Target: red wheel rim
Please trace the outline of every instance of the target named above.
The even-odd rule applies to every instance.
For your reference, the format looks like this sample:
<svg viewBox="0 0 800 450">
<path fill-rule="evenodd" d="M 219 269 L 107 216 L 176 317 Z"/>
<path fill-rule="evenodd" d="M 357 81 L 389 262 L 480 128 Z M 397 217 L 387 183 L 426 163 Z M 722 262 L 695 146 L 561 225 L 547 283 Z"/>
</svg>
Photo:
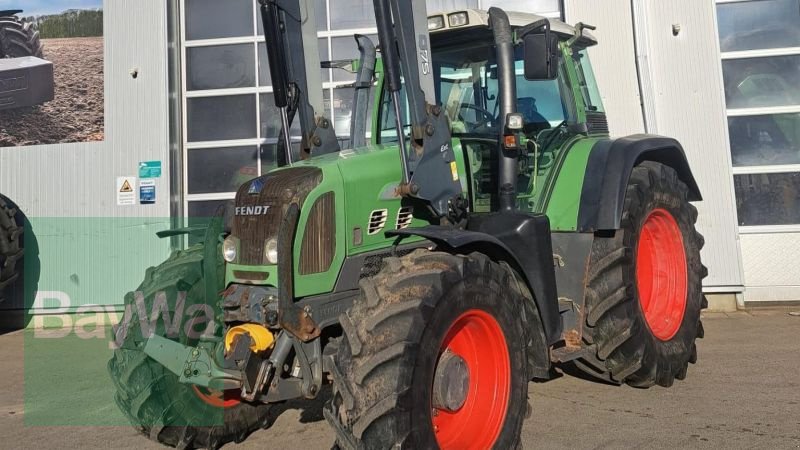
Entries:
<svg viewBox="0 0 800 450">
<path fill-rule="evenodd" d="M 489 313 L 479 310 L 470 310 L 461 315 L 452 325 L 448 331 L 440 349 L 440 355 L 447 349 L 463 358 L 469 371 L 469 390 L 462 407 L 454 412 L 432 408 L 432 421 L 437 443 L 441 449 L 484 449 L 491 448 L 498 438 L 507 412 L 510 395 L 510 359 L 504 334 L 498 322 Z"/>
<path fill-rule="evenodd" d="M 655 209 L 647 217 L 642 227 L 639 239 L 636 262 L 636 276 L 640 304 L 648 326 L 657 339 L 666 341 L 672 338 L 680 328 L 686 307 L 687 285 L 687 268 L 686 257 L 681 230 L 675 218 L 665 209 Z"/>
<path fill-rule="evenodd" d="M 197 396 L 199 398 L 204 402 L 216 408 L 227 408 L 235 406 L 240 403 L 237 393 L 227 391 L 223 392 L 212 390 L 202 387 L 196 385 L 192 385 L 193 390 Z"/>
</svg>

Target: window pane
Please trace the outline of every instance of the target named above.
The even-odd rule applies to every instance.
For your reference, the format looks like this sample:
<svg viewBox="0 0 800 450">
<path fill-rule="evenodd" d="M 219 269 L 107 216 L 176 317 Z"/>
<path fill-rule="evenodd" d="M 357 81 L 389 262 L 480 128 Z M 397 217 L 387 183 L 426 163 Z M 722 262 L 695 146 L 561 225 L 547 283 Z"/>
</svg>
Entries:
<svg viewBox="0 0 800 450">
<path fill-rule="evenodd" d="M 269 86 L 272 84 L 271 80 L 271 76 L 265 43 L 259 43 L 259 86 Z M 329 60 L 327 39 L 323 38 L 318 40 L 318 48 L 320 61 L 324 61 Z M 329 82 L 329 69 L 321 69 L 320 72 L 321 82 Z"/>
<path fill-rule="evenodd" d="M 733 166 L 775 165 L 786 164 L 800 164 L 800 114 L 778 114 L 774 115 L 767 115 L 736 117 L 728 118 Z"/>
<path fill-rule="evenodd" d="M 602 112 L 604 111 L 600 94 L 589 57 L 588 53 L 585 49 L 573 55 L 577 62 L 577 73 L 580 84 L 580 88 L 587 106 L 590 110 Z"/>
<path fill-rule="evenodd" d="M 317 26 L 318 31 L 327 31 L 327 21 L 326 0 L 315 0 L 315 10 Z M 263 22 L 259 13 L 257 27 L 259 35 L 263 35 Z M 332 3 L 336 1 L 337 0 L 332 0 Z"/>
<path fill-rule="evenodd" d="M 265 174 L 274 169 L 277 168 L 277 144 L 271 143 L 273 144 L 264 144 L 260 146 L 262 174 Z M 300 141 L 293 141 L 292 147 L 294 160 L 298 162 L 300 153 Z"/>
<path fill-rule="evenodd" d="M 233 200 L 214 200 L 212 201 L 190 201 L 188 207 L 188 217 L 200 219 L 213 217 L 216 212 L 218 207 L 223 206 L 227 203 Z"/>
<path fill-rule="evenodd" d="M 275 106 L 273 94 L 262 94 L 260 100 L 261 126 L 261 138 L 274 139 L 279 138 L 282 125 L 279 109 Z M 291 125 L 291 136 L 301 136 L 300 118 L 298 113 Z"/>
<path fill-rule="evenodd" d="M 734 175 L 734 179 L 739 221 L 741 226 L 756 225 L 777 225 L 800 224 L 800 173 L 777 173 L 774 174 Z"/>
<path fill-rule="evenodd" d="M 733 51 L 800 46 L 800 0 L 768 0 L 728 3 L 717 5 L 721 52 Z"/>
<path fill-rule="evenodd" d="M 208 226 L 220 206 L 232 205 L 234 200 L 215 200 L 213 201 L 193 201 L 188 203 L 188 215 L 187 226 Z M 193 245 L 204 241 L 204 234 L 191 233 L 188 237 L 188 244 Z"/>
<path fill-rule="evenodd" d="M 337 137 L 344 138 L 349 137 L 350 133 L 352 106 L 354 92 L 353 88 L 339 88 L 333 90 L 333 98 L 331 105 L 334 111 L 335 123 L 335 130 Z"/>
<path fill-rule="evenodd" d="M 196 90 L 228 88 L 251 87 L 255 86 L 255 58 L 252 44 L 242 44 L 207 47 L 191 47 L 187 49 L 187 90 Z"/>
<path fill-rule="evenodd" d="M 256 95 L 240 95 L 238 96 L 228 96 L 201 98 L 187 98 L 187 110 L 188 138 L 189 142 L 256 138 Z"/>
<path fill-rule="evenodd" d="M 781 56 L 777 57 L 752 58 L 732 60 L 724 60 L 722 63 L 727 104 L 727 108 L 739 108 L 780 106 L 800 104 L 800 56 Z"/>
<path fill-rule="evenodd" d="M 330 17 L 332 30 L 336 30 L 356 28 L 372 28 L 376 27 L 374 15 L 374 8 L 372 0 L 331 0 L 331 6 Z"/>
<path fill-rule="evenodd" d="M 253 27 L 254 21 L 253 15 L 254 5 L 253 0 L 186 0 L 186 35 L 188 40 L 207 39 L 246 36 L 252 36 L 254 31 Z"/>
<path fill-rule="evenodd" d="M 188 185 L 190 194 L 234 192 L 245 182 L 258 176 L 257 168 L 258 148 L 254 147 L 217 148 L 209 149 L 194 149 L 188 150 Z"/>
</svg>

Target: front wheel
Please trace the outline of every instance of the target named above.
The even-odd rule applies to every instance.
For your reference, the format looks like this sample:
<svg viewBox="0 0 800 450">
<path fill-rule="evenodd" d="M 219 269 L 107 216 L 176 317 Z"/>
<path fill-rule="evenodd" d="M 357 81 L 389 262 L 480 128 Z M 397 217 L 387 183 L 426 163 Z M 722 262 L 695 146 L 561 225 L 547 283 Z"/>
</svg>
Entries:
<svg viewBox="0 0 800 450">
<path fill-rule="evenodd" d="M 513 289 L 514 278 L 507 269 L 481 254 L 462 256 L 419 250 L 400 258 L 388 258 L 379 274 L 361 282 L 361 295 L 348 312 L 340 317 L 344 336 L 333 362 L 334 395 L 325 414 L 337 430 L 337 444 L 344 448 L 363 446 L 370 449 L 401 448 L 480 449 L 519 447 L 522 423 L 527 411 L 527 361 L 525 345 L 527 341 L 522 310 L 526 300 Z"/>
<path fill-rule="evenodd" d="M 662 164 L 647 161 L 633 169 L 626 193 L 621 228 L 610 237 L 596 237 L 592 248 L 586 297 L 586 312 L 583 337 L 592 352 L 591 364 L 578 360 L 575 364 L 590 374 L 611 381 L 641 387 L 648 387 L 656 384 L 667 387 L 686 376 L 688 364 L 697 361 L 695 339 L 704 335 L 699 313 L 706 304 L 702 291 L 702 278 L 708 273 L 699 258 L 704 238 L 694 229 L 698 211 L 687 201 L 688 189 L 673 169 Z"/>
<path fill-rule="evenodd" d="M 217 340 L 222 338 L 213 320 L 218 312 L 212 305 L 214 300 L 205 298 L 204 247 L 197 245 L 186 250 L 174 252 L 167 261 L 146 271 L 144 280 L 137 290 L 138 294 L 130 293 L 125 297 L 126 317 L 116 331 L 117 348 L 108 364 L 109 373 L 116 389 L 115 402 L 135 428 L 147 437 L 164 445 L 183 449 L 202 448 L 216 449 L 229 442 L 242 442 L 251 432 L 270 425 L 269 405 L 239 401 L 239 392 L 220 392 L 193 385 L 180 383 L 178 377 L 144 353 L 143 349 L 151 333 L 177 341 L 185 345 L 197 345 L 200 333 L 212 331 Z M 150 318 L 152 329 L 146 331 L 138 316 L 143 313 Z M 216 279 L 223 279 L 219 272 Z M 216 270 L 222 271 L 221 263 Z"/>
</svg>

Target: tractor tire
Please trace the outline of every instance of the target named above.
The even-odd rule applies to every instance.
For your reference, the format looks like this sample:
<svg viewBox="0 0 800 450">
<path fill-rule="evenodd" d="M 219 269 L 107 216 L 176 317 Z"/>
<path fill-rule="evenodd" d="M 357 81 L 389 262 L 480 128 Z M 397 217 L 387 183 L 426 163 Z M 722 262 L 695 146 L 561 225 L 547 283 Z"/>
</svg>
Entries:
<svg viewBox="0 0 800 450">
<path fill-rule="evenodd" d="M 478 253 L 462 256 L 424 250 L 418 250 L 399 258 L 387 258 L 380 272 L 373 277 L 360 280 L 360 296 L 339 320 L 344 332 L 336 354 L 332 356 L 333 395 L 325 410 L 325 416 L 336 431 L 336 447 L 376 449 L 400 448 L 427 449 L 433 448 L 454 449 L 521 448 L 521 426 L 529 410 L 527 399 L 526 350 L 527 335 L 523 309 L 524 298 L 514 287 L 513 274 L 505 267 Z M 452 386 L 443 394 L 442 386 Z"/>
<path fill-rule="evenodd" d="M 23 229 L 17 221 L 18 211 L 2 197 L 0 197 L 0 303 L 4 300 L 5 296 L 9 293 L 11 288 L 19 278 L 22 267 L 21 261 L 24 253 L 23 248 L 23 238 L 22 240 Z"/>
<path fill-rule="evenodd" d="M 678 177 L 674 169 L 659 163 L 646 161 L 633 169 L 626 191 L 621 227 L 610 237 L 596 236 L 591 253 L 586 296 L 586 310 L 583 337 L 585 345 L 591 350 L 588 360 L 576 360 L 576 366 L 591 375 L 606 381 L 645 388 L 655 385 L 670 387 L 676 379 L 685 379 L 689 363 L 695 363 L 697 356 L 695 339 L 704 337 L 700 314 L 707 304 L 702 292 L 702 280 L 708 272 L 701 262 L 699 253 L 705 241 L 695 228 L 697 209 L 688 202 L 688 188 Z"/>
<path fill-rule="evenodd" d="M 40 40 L 38 31 L 33 28 L 33 24 L 15 16 L 0 16 L 0 58 L 13 58 L 31 56 L 43 58 L 43 46 Z"/>
<path fill-rule="evenodd" d="M 130 421 L 142 434 L 164 445 L 181 448 L 217 448 L 231 441 L 241 442 L 251 433 L 270 424 L 268 405 L 248 403 L 200 388 L 179 382 L 177 376 L 142 352 L 146 342 L 139 319 L 134 294 L 130 292 L 126 297 L 126 315 L 131 314 L 130 319 L 122 322 L 116 333 L 123 333 L 117 344 L 121 344 L 107 365 L 116 389 L 115 399 L 118 406 Z M 148 268 L 144 280 L 138 289 L 144 299 L 145 312 L 151 316 L 156 295 L 165 295 L 167 304 L 166 310 L 175 315 L 178 292 L 186 292 L 184 314 L 189 314 L 191 306 L 205 304 L 202 262 L 203 258 L 203 245 L 196 245 L 184 251 L 176 251 L 161 266 Z M 154 333 L 192 346 L 198 338 L 187 335 L 187 322 L 181 317 L 171 317 L 172 323 L 178 322 L 179 332 L 170 334 L 161 316 L 156 323 Z M 214 335 L 219 336 L 219 326 L 214 324 Z M 204 324 L 196 329 L 202 330 Z"/>
</svg>

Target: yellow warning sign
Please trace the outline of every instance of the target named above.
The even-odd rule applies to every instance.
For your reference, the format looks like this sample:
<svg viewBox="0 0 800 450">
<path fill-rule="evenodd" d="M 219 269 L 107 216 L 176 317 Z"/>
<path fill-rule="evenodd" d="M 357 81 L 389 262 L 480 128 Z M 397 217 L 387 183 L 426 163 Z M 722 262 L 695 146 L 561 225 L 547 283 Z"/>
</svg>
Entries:
<svg viewBox="0 0 800 450">
<path fill-rule="evenodd" d="M 117 177 L 116 189 L 117 205 L 122 206 L 132 206 L 137 204 L 137 200 L 135 192 L 137 185 L 137 181 L 136 177 Z"/>
</svg>

